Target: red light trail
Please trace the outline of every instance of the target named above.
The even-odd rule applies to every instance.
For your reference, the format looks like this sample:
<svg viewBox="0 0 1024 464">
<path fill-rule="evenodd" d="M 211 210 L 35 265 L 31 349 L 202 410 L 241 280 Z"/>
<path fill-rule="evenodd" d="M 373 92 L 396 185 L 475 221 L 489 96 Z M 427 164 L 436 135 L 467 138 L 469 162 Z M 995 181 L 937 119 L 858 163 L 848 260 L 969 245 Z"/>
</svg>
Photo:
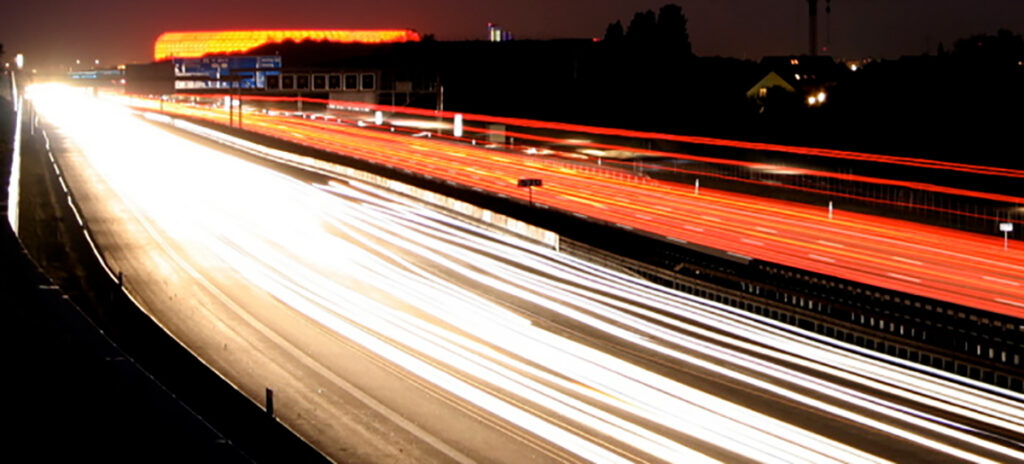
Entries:
<svg viewBox="0 0 1024 464">
<path fill-rule="evenodd" d="M 787 167 L 785 171 L 797 175 L 813 176 L 843 181 L 858 182 L 890 187 L 896 187 L 1013 204 L 1024 204 L 1024 197 L 957 188 L 919 182 L 898 180 L 793 167 Z M 752 169 L 774 168 L 775 166 L 762 163 L 643 149 L 610 144 L 578 141 L 571 144 L 580 147 L 610 150 L 626 150 L 637 154 L 663 158 L 677 159 Z M 343 104 L 347 107 L 429 117 L 454 117 L 455 112 L 440 112 L 421 109 L 336 101 L 304 97 L 243 96 L 244 100 L 278 102 L 291 102 L 298 101 L 323 104 Z M 926 160 L 915 160 L 916 166 L 1009 177 L 1024 177 L 1024 171 Z M 493 122 L 556 130 L 556 126 L 567 126 L 563 124 L 520 119 L 470 115 L 463 119 L 487 122 Z M 506 130 L 505 134 L 521 139 L 564 144 L 567 140 Z M 907 205 L 918 208 L 976 218 L 997 219 L 990 216 L 974 213 L 968 213 L 926 205 Z M 827 193 L 834 196 L 897 206 L 902 202 L 831 192 Z M 859 159 L 888 164 L 894 163 L 883 159 L 894 157 L 857 153 Z M 825 193 L 819 190 L 789 185 L 772 184 L 777 187 L 803 191 Z M 699 139 L 716 141 L 713 145 L 738 144 L 732 146 L 739 147 L 748 143 L 706 138 Z M 722 176 L 702 172 L 698 174 L 729 179 L 747 183 L 765 183 L 734 177 Z M 178 94 L 185 97 L 210 98 L 222 98 L 227 95 L 195 94 Z M 799 153 L 804 150 L 823 151 L 819 149 L 797 147 L 783 147 L 787 153 Z M 489 131 L 466 126 L 465 131 L 484 133 Z M 568 125 L 574 127 L 588 127 L 591 134 L 604 129 L 586 126 Z M 661 170 L 683 172 L 683 170 L 658 165 Z M 664 140 L 681 136 L 656 134 Z M 1024 224 L 1023 220 L 1007 219 L 1011 222 Z M 960 168 L 940 166 L 955 165 Z M 611 131 L 621 131 L 617 129 L 607 129 Z M 698 171 L 688 171 L 693 175 Z"/>
<path fill-rule="evenodd" d="M 770 151 L 802 155 L 884 163 L 958 172 L 1018 178 L 1024 178 L 1024 170 L 939 161 L 905 157 L 862 153 L 847 151 L 728 140 L 705 137 L 688 136 L 622 129 L 606 128 L 573 124 L 463 113 L 463 118 L 467 121 L 472 121 L 560 131 L 643 139 L 668 141 L 754 150 Z M 297 99 L 307 102 L 327 104 L 338 103 L 352 108 L 418 116 L 453 118 L 456 113 L 449 111 L 442 112 L 423 109 L 372 104 L 301 97 Z M 262 101 L 296 101 L 296 97 L 278 97 L 246 96 L 245 100 Z"/>
<path fill-rule="evenodd" d="M 1014 241 L 1010 250 L 1003 250 L 1000 238 L 839 210 L 832 220 L 821 207 L 703 188 L 698 196 L 689 186 L 595 168 L 448 142 L 292 117 L 246 113 L 246 129 L 312 147 L 410 171 L 526 201 L 527 191 L 515 187 L 519 178 L 542 178 L 545 186 L 533 192 L 534 203 L 671 238 L 716 248 L 724 251 L 890 289 L 1017 317 L 1024 317 L 1024 244 Z M 165 102 L 166 112 L 226 123 L 225 111 Z"/>
</svg>

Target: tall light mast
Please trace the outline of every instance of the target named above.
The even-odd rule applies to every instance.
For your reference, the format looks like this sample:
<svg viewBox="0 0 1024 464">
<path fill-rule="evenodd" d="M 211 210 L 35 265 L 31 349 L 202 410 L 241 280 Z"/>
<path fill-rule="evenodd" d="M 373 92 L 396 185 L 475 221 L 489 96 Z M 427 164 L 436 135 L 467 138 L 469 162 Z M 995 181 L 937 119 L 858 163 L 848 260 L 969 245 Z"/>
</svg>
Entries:
<svg viewBox="0 0 1024 464">
<path fill-rule="evenodd" d="M 817 56 L 817 10 L 818 0 L 807 0 L 809 11 L 809 56 Z"/>
<path fill-rule="evenodd" d="M 809 56 L 817 56 L 819 48 L 818 47 L 818 16 L 817 12 L 818 0 L 807 0 L 808 4 L 809 18 Z M 826 0 L 826 15 L 828 19 L 830 16 L 831 8 L 830 4 L 831 0 Z M 830 23 L 827 23 L 829 37 L 827 38 L 826 45 L 830 45 Z"/>
</svg>

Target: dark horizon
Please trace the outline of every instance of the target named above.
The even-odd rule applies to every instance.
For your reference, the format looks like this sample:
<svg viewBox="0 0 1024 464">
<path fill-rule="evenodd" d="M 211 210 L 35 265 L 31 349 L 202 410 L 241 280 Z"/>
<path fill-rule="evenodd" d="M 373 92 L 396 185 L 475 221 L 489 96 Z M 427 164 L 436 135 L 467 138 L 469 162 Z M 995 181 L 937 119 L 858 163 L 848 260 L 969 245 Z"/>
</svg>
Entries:
<svg viewBox="0 0 1024 464">
<path fill-rule="evenodd" d="M 265 28 L 412 28 L 423 34 L 433 34 L 440 40 L 484 40 L 486 22 L 500 23 L 520 39 L 601 38 L 608 24 L 620 19 L 627 26 L 635 11 L 656 10 L 671 1 L 570 0 L 553 4 L 536 0 L 466 3 L 454 0 L 441 0 L 428 4 L 399 0 L 342 4 L 321 0 L 282 3 L 259 0 L 247 2 L 242 10 L 235 2 L 186 0 L 163 4 L 141 4 L 124 0 L 95 1 L 88 10 L 70 0 L 48 0 L 10 5 L 0 19 L 0 39 L 10 60 L 17 53 L 25 53 L 28 68 L 100 60 L 101 64 L 151 61 L 153 40 L 163 31 Z M 827 53 L 838 58 L 888 58 L 934 52 L 941 42 L 949 48 L 956 39 L 976 34 L 991 34 L 1004 27 L 1020 34 L 1019 19 L 1024 18 L 1024 1 L 992 0 L 981 4 L 965 0 L 916 0 L 852 2 L 836 0 L 832 2 L 831 28 L 825 23 L 825 2 L 821 0 L 819 34 L 821 45 L 830 45 Z M 702 56 L 729 56 L 756 60 L 765 55 L 805 54 L 807 45 L 807 9 L 805 0 L 735 0 L 726 5 L 717 2 L 676 0 L 689 20 L 689 32 L 695 54 Z"/>
</svg>

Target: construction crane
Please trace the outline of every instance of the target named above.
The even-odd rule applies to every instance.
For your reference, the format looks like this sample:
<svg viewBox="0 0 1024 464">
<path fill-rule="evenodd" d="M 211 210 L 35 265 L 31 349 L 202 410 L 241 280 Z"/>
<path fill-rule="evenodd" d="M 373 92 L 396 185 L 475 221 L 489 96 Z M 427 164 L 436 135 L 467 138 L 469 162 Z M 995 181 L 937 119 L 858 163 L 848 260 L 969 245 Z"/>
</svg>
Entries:
<svg viewBox="0 0 1024 464">
<path fill-rule="evenodd" d="M 817 28 L 818 24 L 817 16 L 818 4 L 818 0 L 807 0 L 809 11 L 809 54 L 812 56 L 817 56 L 818 52 Z M 827 43 L 830 42 L 830 16 L 831 8 L 830 4 L 831 0 L 825 0 L 826 4 L 826 21 Z"/>
</svg>

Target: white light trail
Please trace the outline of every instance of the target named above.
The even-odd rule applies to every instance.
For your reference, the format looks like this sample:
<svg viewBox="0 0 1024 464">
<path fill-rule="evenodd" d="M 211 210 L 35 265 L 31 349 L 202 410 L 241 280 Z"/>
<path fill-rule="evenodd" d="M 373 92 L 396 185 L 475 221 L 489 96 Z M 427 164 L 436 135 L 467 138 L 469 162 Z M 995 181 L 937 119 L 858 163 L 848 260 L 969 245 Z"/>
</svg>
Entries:
<svg viewBox="0 0 1024 464">
<path fill-rule="evenodd" d="M 978 449 L 1009 459 L 1024 459 L 1024 452 L 975 432 L 967 420 L 1010 431 L 1024 427 L 1020 398 L 1007 399 L 861 357 L 772 326 L 768 321 L 608 270 L 449 217 L 382 190 L 359 183 L 311 186 L 162 131 L 120 109 L 66 88 L 42 87 L 32 90 L 38 110 L 79 146 L 106 181 L 209 272 L 232 272 L 333 331 L 435 386 L 583 459 L 604 462 L 656 459 L 674 462 L 714 461 L 707 449 L 725 450 L 743 458 L 766 462 L 878 462 L 880 458 L 802 426 L 796 418 L 772 416 L 671 377 L 660 368 L 698 371 L 824 417 L 841 418 L 861 430 L 895 437 L 963 460 L 986 461 Z M 596 340 L 612 341 L 611 351 Z M 640 354 L 625 357 L 618 348 Z"/>
</svg>

